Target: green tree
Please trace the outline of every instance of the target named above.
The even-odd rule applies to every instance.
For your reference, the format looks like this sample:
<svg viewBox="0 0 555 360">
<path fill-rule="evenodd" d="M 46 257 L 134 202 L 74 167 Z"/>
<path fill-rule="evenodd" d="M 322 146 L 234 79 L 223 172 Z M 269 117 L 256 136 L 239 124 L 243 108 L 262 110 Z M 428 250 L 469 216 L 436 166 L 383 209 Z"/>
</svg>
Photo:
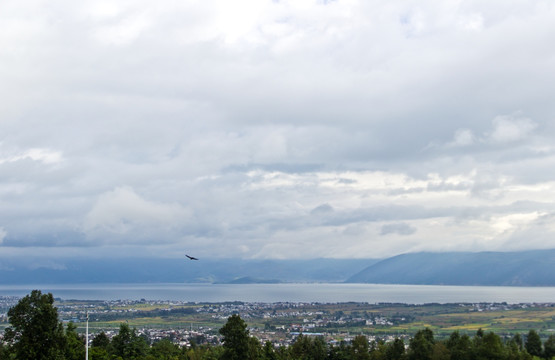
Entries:
<svg viewBox="0 0 555 360">
<path fill-rule="evenodd" d="M 291 347 L 291 359 L 300 360 L 323 360 L 327 358 L 327 345 L 321 337 L 310 338 L 301 334 L 297 338 Z"/>
<path fill-rule="evenodd" d="M 544 344 L 544 357 L 547 359 L 552 359 L 555 355 L 555 335 L 550 335 Z"/>
<path fill-rule="evenodd" d="M 7 359 L 11 358 L 9 357 L 10 355 L 9 348 L 6 346 L 4 344 L 1 340 L 0 342 L 0 359 Z"/>
<path fill-rule="evenodd" d="M 331 360 L 350 360 L 351 358 L 350 351 L 350 347 L 347 346 L 345 341 L 341 341 L 338 345 L 332 346 L 330 348 L 328 352 L 328 359 Z"/>
<path fill-rule="evenodd" d="M 102 331 L 95 336 L 92 340 L 91 344 L 91 348 L 89 350 L 89 358 L 92 360 L 108 360 L 109 358 L 108 350 L 110 349 L 110 344 L 111 344 L 110 340 L 106 334 L 106 333 Z"/>
<path fill-rule="evenodd" d="M 263 355 L 262 348 L 260 341 L 255 337 L 250 336 L 248 340 L 248 354 L 247 359 L 250 360 L 258 360 L 262 359 Z"/>
<path fill-rule="evenodd" d="M 328 348 L 327 344 L 321 336 L 318 336 L 313 338 L 312 343 L 312 358 L 310 359 L 317 360 L 324 360 L 327 358 Z"/>
<path fill-rule="evenodd" d="M 109 360 L 110 358 L 109 354 L 108 354 L 107 350 L 99 347 L 91 347 L 89 350 L 89 359 L 92 360 Z"/>
<path fill-rule="evenodd" d="M 9 309 L 8 314 L 11 326 L 6 328 L 4 340 L 12 347 L 15 355 L 15 359 L 27 360 L 29 359 L 38 360 L 63 359 L 66 342 L 63 326 L 58 317 L 57 308 L 53 306 L 54 299 L 51 293 L 46 294 L 42 294 L 40 290 L 33 290 L 30 294 L 21 299 L 15 306 Z"/>
<path fill-rule="evenodd" d="M 66 347 L 65 356 L 66 360 L 82 360 L 85 356 L 85 339 L 77 333 L 75 324 L 73 322 L 69 322 L 66 328 Z"/>
<path fill-rule="evenodd" d="M 513 336 L 513 339 L 519 350 L 522 351 L 524 348 L 522 337 L 520 333 L 518 333 Z"/>
<path fill-rule="evenodd" d="M 433 332 L 428 328 L 418 331 L 415 335 L 410 341 L 409 346 L 409 359 L 414 360 L 431 360 L 433 355 L 434 339 Z"/>
<path fill-rule="evenodd" d="M 505 353 L 503 344 L 499 336 L 492 332 L 489 332 L 481 337 L 482 340 L 479 345 L 476 349 L 477 354 L 476 359 L 481 360 L 503 360 L 507 358 Z"/>
<path fill-rule="evenodd" d="M 91 344 L 92 347 L 96 347 L 104 349 L 108 349 L 108 348 L 110 344 L 110 340 L 109 338 L 104 331 L 102 331 L 95 336 L 92 341 Z"/>
<path fill-rule="evenodd" d="M 448 349 L 444 343 L 440 342 L 436 342 L 433 347 L 432 359 L 435 360 L 450 360 L 450 353 Z"/>
<path fill-rule="evenodd" d="M 534 357 L 524 350 L 520 350 L 517 345 L 512 338 L 506 345 L 505 353 L 506 355 L 506 360 L 532 360 Z"/>
<path fill-rule="evenodd" d="M 276 354 L 278 360 L 290 360 L 289 349 L 284 346 L 280 346 L 275 350 L 275 354 Z"/>
<path fill-rule="evenodd" d="M 300 334 L 295 340 L 293 344 L 290 349 L 291 351 L 291 358 L 300 360 L 311 359 L 312 346 L 310 338 L 302 334 Z"/>
<path fill-rule="evenodd" d="M 538 356 L 538 357 L 542 355 L 542 343 L 540 338 L 538 334 L 535 330 L 530 330 L 527 336 L 527 338 L 525 344 L 525 348 L 528 353 L 534 356 Z"/>
<path fill-rule="evenodd" d="M 207 345 L 203 345 L 201 346 L 197 346 L 184 351 L 184 359 L 191 360 L 205 360 L 216 359 L 216 360 L 221 358 L 222 351 L 222 347 L 211 347 Z"/>
<path fill-rule="evenodd" d="M 388 345 L 386 351 L 386 358 L 389 360 L 398 360 L 402 359 L 405 353 L 405 345 L 403 340 L 398 338 L 395 338 L 393 342 L 389 344 Z"/>
<path fill-rule="evenodd" d="M 389 346 L 382 340 L 380 339 L 376 341 L 372 341 L 370 345 L 370 359 L 373 360 L 389 360 L 388 356 L 388 352 Z"/>
<path fill-rule="evenodd" d="M 450 352 L 451 356 L 451 360 L 471 360 L 473 355 L 472 351 L 473 351 L 472 341 L 468 335 L 464 334 L 461 336 L 457 330 L 451 334 L 449 338 L 446 342 L 446 345 Z"/>
<path fill-rule="evenodd" d="M 356 360 L 366 360 L 370 359 L 368 339 L 363 335 L 357 335 L 353 340 L 351 346 L 351 355 L 352 353 L 351 359 Z"/>
<path fill-rule="evenodd" d="M 120 326 L 119 332 L 112 340 L 109 353 L 116 357 L 120 357 L 126 360 L 133 360 L 142 359 L 146 354 L 148 349 L 148 345 L 144 339 L 138 336 L 135 329 L 131 329 L 127 323 L 122 323 Z"/>
<path fill-rule="evenodd" d="M 178 346 L 174 344 L 168 339 L 163 339 L 155 343 L 154 343 L 150 350 L 150 355 L 151 353 L 153 359 L 162 360 L 170 360 L 177 359 L 177 357 L 180 353 L 180 350 Z"/>
<path fill-rule="evenodd" d="M 277 360 L 277 358 L 278 358 L 273 345 L 269 340 L 267 341 L 266 341 L 263 347 L 263 359 L 266 360 Z"/>
<path fill-rule="evenodd" d="M 249 332 L 247 328 L 247 324 L 243 321 L 239 315 L 235 314 L 228 318 L 228 320 L 224 326 L 218 331 L 223 337 L 223 342 L 224 352 L 222 358 L 224 360 L 244 360 L 248 358 L 249 346 Z"/>
</svg>

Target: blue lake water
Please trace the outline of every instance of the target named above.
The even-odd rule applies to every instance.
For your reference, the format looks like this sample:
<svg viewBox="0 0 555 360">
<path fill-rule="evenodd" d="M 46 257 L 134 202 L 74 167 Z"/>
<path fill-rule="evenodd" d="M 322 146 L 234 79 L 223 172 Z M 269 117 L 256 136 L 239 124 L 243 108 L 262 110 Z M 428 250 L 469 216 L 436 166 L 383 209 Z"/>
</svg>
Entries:
<svg viewBox="0 0 555 360">
<path fill-rule="evenodd" d="M 142 299 L 153 300 L 176 300 L 194 302 L 216 302 L 233 301 L 256 302 L 317 302 L 328 303 L 332 302 L 403 303 L 413 304 L 434 303 L 468 303 L 479 302 L 540 303 L 555 303 L 555 287 L 511 287 L 400 285 L 362 284 L 329 284 L 325 283 L 293 284 L 206 284 L 150 283 L 148 284 L 106 284 L 44 285 L 0 285 L 0 295 L 24 296 L 34 289 L 52 293 L 55 297 L 64 299 L 99 300 L 114 300 L 121 299 L 138 300 Z"/>
</svg>

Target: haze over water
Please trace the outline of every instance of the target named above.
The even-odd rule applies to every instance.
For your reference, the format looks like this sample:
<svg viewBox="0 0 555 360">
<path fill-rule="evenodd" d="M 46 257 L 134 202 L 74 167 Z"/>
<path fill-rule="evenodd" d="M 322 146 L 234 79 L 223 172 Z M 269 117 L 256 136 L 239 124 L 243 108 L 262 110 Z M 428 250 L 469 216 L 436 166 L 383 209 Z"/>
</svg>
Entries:
<svg viewBox="0 0 555 360">
<path fill-rule="evenodd" d="M 164 284 L 127 284 L 45 285 L 41 286 L 25 285 L 8 285 L 0 286 L 0 295 L 24 296 L 34 289 L 39 289 L 44 292 L 52 292 L 55 297 L 67 300 L 71 299 L 90 300 L 114 300 L 121 299 L 138 300 L 142 299 L 153 300 L 174 300 L 194 302 L 218 302 L 233 301 L 256 302 L 318 302 L 322 303 L 339 302 L 396 303 L 418 304 L 433 303 L 466 303 L 489 302 L 526 303 L 540 303 L 555 302 L 555 287 L 512 287 L 401 285 L 359 284 L 202 284 L 185 284 L 168 283 Z"/>
</svg>

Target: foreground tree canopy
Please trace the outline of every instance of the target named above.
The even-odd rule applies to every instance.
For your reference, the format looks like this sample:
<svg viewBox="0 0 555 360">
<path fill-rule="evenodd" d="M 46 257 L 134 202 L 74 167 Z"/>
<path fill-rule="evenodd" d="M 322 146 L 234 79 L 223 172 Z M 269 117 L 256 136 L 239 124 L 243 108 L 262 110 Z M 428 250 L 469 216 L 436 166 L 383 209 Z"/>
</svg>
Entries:
<svg viewBox="0 0 555 360">
<path fill-rule="evenodd" d="M 64 352 L 67 342 L 62 324 L 59 320 L 57 310 L 53 305 L 54 301 L 52 294 L 43 294 L 37 290 L 33 290 L 30 294 L 21 299 L 16 306 L 12 307 L 8 312 L 8 314 L 11 326 L 6 329 L 4 339 L 8 345 L 16 359 L 34 359 L 38 360 L 47 359 L 57 359 L 64 358 Z"/>
<path fill-rule="evenodd" d="M 275 348 L 269 341 L 264 344 L 250 335 L 246 322 L 238 315 L 232 315 L 220 330 L 223 346 L 197 346 L 193 343 L 188 347 L 181 347 L 168 340 L 163 340 L 150 344 L 126 323 L 121 324 L 117 335 L 111 339 L 103 332 L 96 335 L 92 340 L 88 359 L 95 360 L 253 360 L 474 360 L 505 359 L 510 360 L 555 359 L 555 335 L 551 335 L 543 344 L 536 331 L 532 330 L 523 337 L 517 333 L 513 338 L 504 340 L 495 333 L 480 330 L 472 337 L 455 331 L 447 339 L 437 340 L 432 330 L 427 328 L 417 331 L 407 344 L 401 339 L 397 338 L 392 341 L 370 341 L 363 335 L 358 335 L 349 343 L 343 342 L 333 345 L 326 343 L 322 337 L 299 335 L 291 346 Z M 85 358 L 85 339 L 76 332 L 75 324 L 69 323 L 65 329 L 59 319 L 52 294 L 43 294 L 35 289 L 31 294 L 24 297 L 8 313 L 10 325 L 4 332 L 4 341 L 0 343 L 0 360 L 76 360 Z"/>
</svg>

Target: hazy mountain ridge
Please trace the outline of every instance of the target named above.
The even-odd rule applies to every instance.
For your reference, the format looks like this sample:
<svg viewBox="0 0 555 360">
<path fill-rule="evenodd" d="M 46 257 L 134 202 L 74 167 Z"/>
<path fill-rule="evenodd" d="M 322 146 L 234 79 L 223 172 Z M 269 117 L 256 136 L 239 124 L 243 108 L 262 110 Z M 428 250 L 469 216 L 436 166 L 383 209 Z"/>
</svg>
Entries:
<svg viewBox="0 0 555 360">
<path fill-rule="evenodd" d="M 462 252 L 438 253 L 413 253 L 400 255 L 385 259 L 369 266 L 360 272 L 348 278 L 346 282 L 353 283 L 410 284 L 433 285 L 484 285 L 507 286 L 555 286 L 555 250 L 539 250 L 535 251 L 513 252 L 482 252 L 478 253 Z"/>
<path fill-rule="evenodd" d="M 0 259 L 0 283 L 5 285 L 28 284 L 159 283 L 227 283 L 231 284 L 260 283 L 329 282 L 441 285 L 495 285 L 518 286 L 555 286 L 555 250 L 513 252 L 489 252 L 409 253 L 381 260 L 371 259 L 336 259 L 280 260 L 200 259 L 202 260 L 145 258 L 135 259 L 66 259 L 44 264 L 23 264 Z"/>
</svg>

